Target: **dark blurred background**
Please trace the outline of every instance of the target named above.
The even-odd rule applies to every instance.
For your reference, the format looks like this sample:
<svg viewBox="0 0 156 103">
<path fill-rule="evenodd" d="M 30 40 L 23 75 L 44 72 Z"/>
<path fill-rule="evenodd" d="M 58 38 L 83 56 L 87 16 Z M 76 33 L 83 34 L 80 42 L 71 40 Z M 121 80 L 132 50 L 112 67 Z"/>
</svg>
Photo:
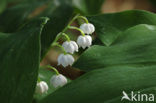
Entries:
<svg viewBox="0 0 156 103">
<path fill-rule="evenodd" d="M 135 9 L 141 9 L 143 10 L 154 11 L 152 12 L 156 11 L 154 5 L 154 4 L 156 1 L 154 0 L 105 0 L 105 4 L 104 2 L 102 10 L 104 13 L 115 12 L 117 12 L 126 10 Z"/>
</svg>

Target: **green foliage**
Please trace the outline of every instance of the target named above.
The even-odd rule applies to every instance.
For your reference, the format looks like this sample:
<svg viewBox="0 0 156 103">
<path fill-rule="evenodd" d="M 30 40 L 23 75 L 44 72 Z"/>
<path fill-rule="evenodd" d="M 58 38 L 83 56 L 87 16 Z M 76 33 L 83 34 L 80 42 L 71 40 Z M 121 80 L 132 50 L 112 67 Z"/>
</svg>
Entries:
<svg viewBox="0 0 156 103">
<path fill-rule="evenodd" d="M 94 46 L 90 48 L 85 52 L 83 53 L 75 64 L 74 66 L 83 70 L 88 71 L 96 69 L 103 68 L 108 66 L 121 65 L 134 65 L 139 64 L 143 65 L 154 64 L 156 61 L 156 56 L 155 54 L 156 50 L 155 46 L 156 42 L 156 27 L 154 26 L 142 24 L 134 27 L 130 28 L 121 34 L 121 36 L 115 41 L 113 45 L 109 46 Z"/>
<path fill-rule="evenodd" d="M 0 3 L 0 13 L 4 11 L 3 10 L 5 9 L 7 3 L 6 0 L 1 0 Z"/>
<path fill-rule="evenodd" d="M 70 4 L 71 0 L 65 0 L 67 1 L 61 0 L 42 0 L 38 0 L 38 2 L 35 0 L 31 1 L 27 0 L 29 1 L 24 1 L 21 3 L 20 3 L 17 5 L 7 9 L 0 17 L 1 22 L 0 23 L 0 30 L 4 32 L 14 32 L 18 30 L 23 24 L 23 23 L 27 22 L 30 18 L 29 16 L 38 8 L 40 8 L 43 6 L 48 4 L 48 6 L 45 10 L 40 13 L 42 14 L 37 15 L 37 17 L 41 17 L 45 16 L 50 18 L 49 22 L 45 26 L 42 33 L 41 42 L 41 57 L 43 58 L 49 47 L 52 42 L 57 34 L 63 30 L 71 17 L 73 11 Z M 32 18 L 34 18 L 35 17 L 30 17 Z M 11 20 L 10 18 L 11 16 Z M 66 12 L 67 11 L 69 12 Z"/>
<path fill-rule="evenodd" d="M 124 90 L 128 93 L 130 93 L 133 89 L 133 91 L 137 91 L 139 90 L 142 92 L 147 92 L 145 93 L 152 91 L 152 93 L 156 93 L 155 89 L 152 87 L 155 87 L 156 83 L 152 81 L 156 81 L 156 69 L 155 71 L 156 66 L 141 67 L 129 66 L 115 66 L 113 67 L 112 67 L 101 69 L 94 71 L 92 71 L 86 74 L 78 79 L 58 90 L 44 99 L 39 103 L 62 103 L 60 102 L 69 103 L 117 103 L 122 103 L 121 100 L 122 91 Z M 126 102 L 122 101 L 125 103 L 129 103 L 127 100 Z"/>
<path fill-rule="evenodd" d="M 45 98 L 41 103 L 47 103 L 54 102 L 52 103 L 62 102 L 77 103 L 81 102 L 92 103 L 103 103 L 101 102 L 108 103 L 116 103 L 116 102 L 120 103 L 122 91 L 124 90 L 129 93 L 132 91 L 140 91 L 143 93 L 156 93 L 154 88 L 156 84 L 155 83 L 155 75 L 156 69 L 155 71 L 156 64 L 155 66 L 156 59 L 155 54 L 156 50 L 155 46 L 156 36 L 156 27 L 151 25 L 142 24 L 130 28 L 122 33 L 120 37 L 115 41 L 113 45 L 109 46 L 94 46 L 89 49 L 83 53 L 74 66 L 83 70 L 87 71 L 91 71 L 86 74 L 78 79 L 69 84 Z M 72 97 L 69 102 L 68 97 Z"/>
<path fill-rule="evenodd" d="M 101 13 L 101 7 L 103 4 L 105 0 L 73 0 L 73 4 L 76 10 L 84 15 L 93 15 Z"/>
<path fill-rule="evenodd" d="M 0 91 L 1 89 L 0 95 L 1 101 L 4 103 L 30 103 L 32 99 L 36 83 L 38 72 L 40 57 L 40 37 L 41 31 L 43 27 L 46 23 L 47 22 L 47 18 L 43 18 L 39 19 L 36 19 L 27 24 L 19 31 L 15 33 L 0 33 L 0 44 L 4 44 L 5 45 L 0 45 L 0 53 L 1 57 L 0 62 L 0 76 L 1 80 L 0 85 Z"/>
<path fill-rule="evenodd" d="M 131 27 L 140 24 L 145 24 L 156 25 L 156 15 L 152 13 L 145 11 L 133 10 L 129 10 L 131 11 L 126 11 L 117 13 L 105 14 L 94 16 L 88 17 L 90 22 L 94 24 L 96 28 L 96 33 L 101 41 L 101 42 L 107 46 L 111 45 L 118 37 L 122 32 Z"/>
<path fill-rule="evenodd" d="M 33 97 L 34 96 L 37 103 L 62 103 L 60 102 L 68 103 L 120 103 L 121 95 L 122 91 L 124 90 L 129 93 L 132 91 L 139 91 L 147 93 L 152 93 L 156 94 L 154 87 L 156 86 L 156 69 L 156 54 L 155 56 L 156 48 L 155 46 L 156 42 L 156 15 L 152 13 L 144 11 L 134 10 L 117 13 L 107 14 L 99 14 L 104 0 L 14 0 L 1 0 L 0 3 L 0 43 L 0 79 L 1 77 L 0 86 L 0 99 L 2 103 L 32 103 Z M 97 39 L 95 41 L 94 45 L 84 52 L 82 54 L 79 59 L 75 62 L 74 67 L 75 67 L 87 72 L 87 73 L 61 88 L 57 88 L 57 90 L 49 84 L 49 80 L 54 73 L 44 69 L 39 69 L 40 62 L 46 54 L 51 44 L 54 40 L 57 34 L 61 32 L 67 25 L 70 19 L 76 14 L 79 13 L 82 15 L 96 15 L 94 16 L 88 16 L 89 21 L 95 25 L 96 29 Z M 40 78 L 48 83 L 49 87 L 48 93 L 43 95 L 38 95 L 34 94 L 38 73 Z M 12 6 L 7 8 L 7 5 L 11 2 L 15 2 Z"/>
<path fill-rule="evenodd" d="M 26 2 L 20 3 L 16 5 L 6 9 L 0 16 L 0 21 L 1 19 L 0 26 L 0 30 L 3 32 L 8 32 L 8 33 L 17 31 L 20 27 L 20 26 L 24 24 L 28 18 L 28 17 L 34 10 L 36 8 L 42 5 L 42 3 L 38 2 L 38 3 L 31 1 L 33 2 Z"/>
<path fill-rule="evenodd" d="M 89 17 L 91 22 L 96 26 L 96 32 L 100 40 L 108 46 L 106 46 L 103 44 L 93 46 L 83 53 L 77 61 L 74 66 L 81 69 L 85 71 L 92 71 L 85 74 L 83 80 L 84 80 L 85 76 L 87 80 L 85 80 L 83 85 L 87 85 L 88 87 L 79 87 L 83 89 L 77 90 L 83 92 L 80 94 L 84 94 L 87 99 L 81 98 L 82 100 L 87 102 L 94 103 L 95 101 L 91 98 L 97 97 L 96 103 L 102 103 L 100 102 L 109 103 L 120 103 L 121 95 L 123 90 L 124 90 L 130 93 L 130 91 L 141 91 L 147 93 L 151 93 L 156 94 L 156 91 L 154 90 L 155 84 L 155 79 L 153 78 L 155 70 L 156 58 L 155 54 L 156 50 L 155 46 L 156 42 L 156 33 L 155 18 L 155 14 L 147 12 L 141 11 L 124 11 L 126 12 L 112 14 L 108 14 L 101 16 L 97 16 L 97 18 L 93 17 Z M 57 98 L 57 94 L 63 94 L 60 90 L 54 94 L 50 96 Z M 91 77 L 89 79 L 88 74 L 92 73 Z M 68 90 L 64 87 L 62 91 Z M 75 97 L 73 101 L 78 101 Z M 86 90 L 91 86 L 91 87 L 88 91 Z M 102 38 L 103 35 L 106 38 Z M 97 78 L 94 81 L 93 78 Z M 150 81 L 152 83 L 146 83 Z M 147 84 L 151 84 L 148 87 Z M 73 86 L 69 87 L 73 89 Z M 132 19 L 135 17 L 137 19 Z M 86 81 L 90 81 L 89 83 Z M 98 81 L 102 81 L 98 83 Z M 154 24 L 150 25 L 147 24 Z M 82 84 L 82 79 L 81 82 Z"/>
</svg>

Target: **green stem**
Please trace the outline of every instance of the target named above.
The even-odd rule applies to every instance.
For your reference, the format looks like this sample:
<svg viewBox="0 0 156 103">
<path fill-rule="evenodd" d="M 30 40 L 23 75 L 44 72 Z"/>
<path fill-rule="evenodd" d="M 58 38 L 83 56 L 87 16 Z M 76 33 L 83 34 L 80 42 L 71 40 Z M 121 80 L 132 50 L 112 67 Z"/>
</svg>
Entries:
<svg viewBox="0 0 156 103">
<path fill-rule="evenodd" d="M 64 33 L 62 33 L 62 32 L 58 34 L 55 39 L 54 42 L 55 43 L 62 37 L 60 36 L 64 36 L 68 42 L 69 40 L 70 42 L 70 39 L 68 35 Z"/>
<path fill-rule="evenodd" d="M 83 36 L 85 36 L 85 33 L 80 29 L 76 27 L 72 26 L 68 26 L 69 29 L 74 29 L 80 31 Z"/>
<path fill-rule="evenodd" d="M 49 68 L 52 69 L 58 76 L 60 74 L 57 69 L 49 65 L 45 66 L 42 66 L 42 68 Z"/>
<path fill-rule="evenodd" d="M 68 26 L 70 26 L 77 18 L 78 16 L 79 18 L 79 14 L 77 14 L 68 24 L 63 30 L 62 32 L 66 32 L 68 30 Z"/>
<path fill-rule="evenodd" d="M 88 24 L 89 23 L 88 19 L 86 17 L 82 16 L 81 16 L 76 17 L 82 19 Z"/>
<path fill-rule="evenodd" d="M 67 54 L 63 46 L 62 47 L 59 43 L 55 42 L 50 46 L 56 46 L 60 48 L 61 48 L 65 55 L 66 54 Z"/>
<path fill-rule="evenodd" d="M 37 82 L 39 83 L 41 81 L 39 77 L 38 78 Z"/>
<path fill-rule="evenodd" d="M 70 40 L 70 39 L 68 35 L 63 32 L 66 32 L 71 24 L 78 18 L 82 19 L 87 23 L 88 23 L 88 19 L 87 18 L 83 16 L 79 16 L 79 14 L 78 14 L 74 17 L 73 18 L 63 30 L 63 31 L 56 36 L 56 38 L 53 43 L 57 42 L 61 35 L 64 35 L 69 42 Z M 83 31 L 77 28 L 78 32 L 79 30 L 84 37 L 85 34 L 81 32 Z"/>
<path fill-rule="evenodd" d="M 61 33 L 57 34 L 57 35 L 54 41 L 52 42 L 55 43 L 56 43 L 59 39 L 62 33 Z"/>
<path fill-rule="evenodd" d="M 60 74 L 57 69 L 49 65 L 46 67 L 49 68 L 53 70 L 53 72 L 54 70 L 57 75 L 59 75 Z"/>
<path fill-rule="evenodd" d="M 64 33 L 62 33 L 63 37 L 64 35 L 68 42 L 69 40 L 70 42 L 70 39 L 68 35 Z"/>
</svg>

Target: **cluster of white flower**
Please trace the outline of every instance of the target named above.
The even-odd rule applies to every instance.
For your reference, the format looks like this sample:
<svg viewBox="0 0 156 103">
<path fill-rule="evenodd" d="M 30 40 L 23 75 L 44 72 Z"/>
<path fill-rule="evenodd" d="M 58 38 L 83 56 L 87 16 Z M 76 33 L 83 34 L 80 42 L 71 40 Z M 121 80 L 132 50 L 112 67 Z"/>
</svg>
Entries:
<svg viewBox="0 0 156 103">
<path fill-rule="evenodd" d="M 50 80 L 50 84 L 55 87 L 55 88 L 65 86 L 63 85 L 67 84 L 67 80 L 66 77 L 61 74 L 56 74 L 58 75 L 53 75 Z M 36 88 L 36 93 L 41 94 L 47 93 L 48 89 L 49 88 L 47 83 L 45 81 L 41 81 L 37 83 Z"/>
<path fill-rule="evenodd" d="M 95 30 L 95 28 L 93 24 L 90 23 L 89 24 L 87 19 L 84 20 L 88 23 L 85 23 L 81 25 L 80 24 L 80 28 L 74 27 L 71 26 L 70 28 L 68 27 L 70 29 L 75 29 L 81 32 L 82 36 L 81 34 L 77 39 L 77 44 L 75 41 L 71 41 L 69 37 L 64 33 L 59 34 L 56 38 L 55 41 L 57 41 L 60 36 L 60 35 L 64 35 L 67 39 L 67 41 L 65 41 L 62 45 L 62 46 L 57 43 L 57 42 L 54 44 L 62 48 L 64 52 L 65 53 L 60 54 L 58 57 L 58 65 L 62 65 L 63 67 L 67 67 L 69 65 L 71 66 L 74 62 L 74 58 L 71 54 L 75 53 L 73 52 L 78 52 L 78 48 L 81 47 L 84 49 L 87 47 L 90 47 L 92 44 L 92 37 L 88 34 L 92 34 Z M 53 67 L 49 66 L 47 67 L 53 69 L 56 73 L 56 75 L 53 75 L 50 80 L 50 84 L 54 86 L 55 88 L 63 86 L 68 83 L 67 82 L 67 81 L 66 77 L 61 74 L 59 74 L 59 72 Z M 48 91 L 48 87 L 47 83 L 43 81 L 39 81 L 37 84 L 36 89 L 36 93 L 42 94 L 47 92 Z M 85 18 L 83 17 L 82 17 L 83 19 Z"/>
<path fill-rule="evenodd" d="M 77 44 L 75 41 L 65 41 L 62 45 L 64 49 L 66 52 L 66 53 L 70 53 L 73 54 L 74 52 L 78 52 L 78 47 L 82 47 L 84 50 L 86 47 L 90 47 L 92 44 L 92 38 L 89 34 L 92 34 L 95 30 L 95 28 L 93 24 L 89 23 L 85 23 L 80 26 L 80 30 L 85 34 L 87 34 L 89 35 L 80 35 L 77 40 Z M 62 65 L 63 67 L 67 67 L 69 64 L 70 66 L 74 63 L 74 59 L 72 55 L 68 54 L 60 54 L 58 57 L 58 65 Z"/>
</svg>

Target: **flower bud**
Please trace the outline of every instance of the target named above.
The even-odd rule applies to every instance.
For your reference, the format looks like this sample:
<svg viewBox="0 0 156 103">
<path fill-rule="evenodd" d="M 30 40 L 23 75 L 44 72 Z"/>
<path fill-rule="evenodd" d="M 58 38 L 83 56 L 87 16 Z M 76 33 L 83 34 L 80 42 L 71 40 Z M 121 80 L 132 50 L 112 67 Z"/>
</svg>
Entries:
<svg viewBox="0 0 156 103">
<path fill-rule="evenodd" d="M 93 24 L 89 23 L 83 23 L 85 24 L 81 24 L 80 29 L 86 34 L 92 34 L 95 30 L 95 28 Z"/>
<path fill-rule="evenodd" d="M 77 40 L 77 44 L 84 49 L 87 47 L 90 47 L 92 44 L 92 40 L 91 36 L 87 35 L 83 36 L 79 36 Z"/>
<path fill-rule="evenodd" d="M 71 66 L 73 64 L 74 60 L 73 56 L 69 54 L 60 54 L 58 58 L 58 65 L 63 65 L 63 67 L 65 67 L 69 65 Z"/>
<path fill-rule="evenodd" d="M 73 54 L 75 51 L 78 52 L 78 46 L 76 42 L 74 41 L 65 41 L 62 45 L 64 48 L 66 52 Z"/>
<path fill-rule="evenodd" d="M 67 84 L 67 80 L 66 77 L 61 74 L 57 75 L 55 75 L 51 77 L 50 82 L 55 88 L 65 86 L 63 85 Z"/>
<path fill-rule="evenodd" d="M 48 90 L 48 86 L 46 82 L 42 81 L 38 83 L 37 84 L 36 89 L 36 93 L 42 94 L 47 92 Z"/>
</svg>

